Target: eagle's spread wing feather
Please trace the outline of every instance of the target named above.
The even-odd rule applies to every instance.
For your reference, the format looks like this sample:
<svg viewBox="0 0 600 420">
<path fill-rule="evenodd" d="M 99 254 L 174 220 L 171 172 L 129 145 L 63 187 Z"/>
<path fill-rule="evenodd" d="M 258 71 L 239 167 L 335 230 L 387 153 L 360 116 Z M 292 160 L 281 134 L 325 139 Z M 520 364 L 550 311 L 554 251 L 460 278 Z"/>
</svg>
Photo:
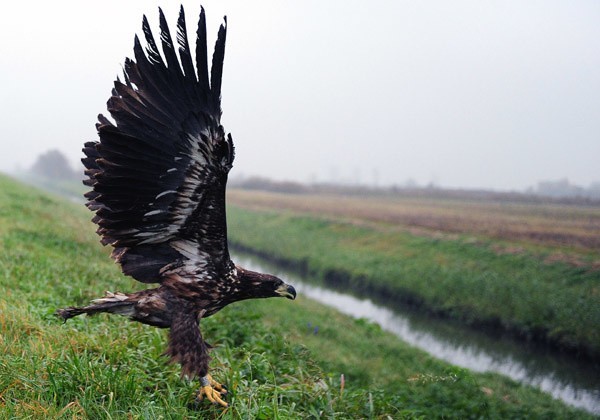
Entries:
<svg viewBox="0 0 600 420">
<path fill-rule="evenodd" d="M 123 83 L 118 78 L 107 106 L 114 123 L 100 114 L 97 125 L 100 141 L 86 143 L 84 149 L 87 180 L 83 182 L 93 188 L 86 196 L 89 208 L 96 212 L 94 219 L 103 243 L 116 247 L 112 255 L 121 265 L 124 273 L 142 282 L 160 282 L 164 275 L 175 270 L 191 275 L 223 272 L 230 263 L 227 245 L 225 210 L 225 188 L 228 174 L 234 158 L 233 143 L 220 124 L 220 94 L 226 31 L 226 21 L 220 28 L 215 48 L 209 82 L 204 9 L 201 11 L 196 43 L 196 75 L 187 38 L 184 13 L 181 7 L 177 36 L 179 59 L 164 14 L 160 10 L 160 31 L 161 55 L 147 20 L 143 18 L 143 31 L 147 45 L 144 51 L 136 35 L 134 45 L 135 60 L 125 60 Z"/>
</svg>

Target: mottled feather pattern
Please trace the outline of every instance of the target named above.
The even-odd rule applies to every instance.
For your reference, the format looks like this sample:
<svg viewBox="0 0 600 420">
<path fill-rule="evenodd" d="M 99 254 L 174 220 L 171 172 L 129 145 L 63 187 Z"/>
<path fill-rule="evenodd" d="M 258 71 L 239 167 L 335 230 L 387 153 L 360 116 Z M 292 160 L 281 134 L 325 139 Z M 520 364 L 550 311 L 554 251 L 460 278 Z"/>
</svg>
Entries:
<svg viewBox="0 0 600 420">
<path fill-rule="evenodd" d="M 198 327 L 198 319 L 201 314 L 194 315 L 180 310 L 175 316 L 169 334 L 169 346 L 166 352 L 173 362 L 179 362 L 182 367 L 182 374 L 192 378 L 199 376 L 204 376 L 208 371 L 210 359 L 209 352 L 210 347 L 202 338 L 201 332 Z"/>
<path fill-rule="evenodd" d="M 164 271 L 156 264 L 164 261 L 144 261 L 153 258 L 151 254 L 136 252 L 136 247 L 174 242 L 182 238 L 195 242 L 199 252 L 181 255 L 179 259 L 214 257 L 215 270 L 224 271 L 217 263 L 225 264 L 228 257 L 224 208 L 224 187 L 234 159 L 233 143 L 220 124 L 220 87 L 226 28 L 222 26 L 217 40 L 211 73 L 211 84 L 207 80 L 208 68 L 201 68 L 194 74 L 183 9 L 177 22 L 180 66 L 176 49 L 163 12 L 159 12 L 161 54 L 147 18 L 143 18 L 142 29 L 147 44 L 144 50 L 136 36 L 134 44 L 135 61 L 127 58 L 124 69 L 124 82 L 116 81 L 112 96 L 108 102 L 108 109 L 116 124 L 101 115 L 97 126 L 101 142 L 89 142 L 84 149 L 86 156 L 83 160 L 88 178 L 86 185 L 93 186 L 93 191 L 87 194 L 89 208 L 96 212 L 95 222 L 104 244 L 110 244 L 119 250 L 112 255 L 120 263 L 128 261 L 126 273 L 143 282 L 161 282 Z M 206 51 L 206 34 L 204 12 L 201 13 L 197 51 Z M 197 56 L 197 62 L 206 65 L 207 60 Z M 135 258 L 126 258 L 129 251 Z M 139 270 L 134 269 L 134 262 L 140 266 Z M 186 267 L 195 264 L 179 264 Z"/>
</svg>

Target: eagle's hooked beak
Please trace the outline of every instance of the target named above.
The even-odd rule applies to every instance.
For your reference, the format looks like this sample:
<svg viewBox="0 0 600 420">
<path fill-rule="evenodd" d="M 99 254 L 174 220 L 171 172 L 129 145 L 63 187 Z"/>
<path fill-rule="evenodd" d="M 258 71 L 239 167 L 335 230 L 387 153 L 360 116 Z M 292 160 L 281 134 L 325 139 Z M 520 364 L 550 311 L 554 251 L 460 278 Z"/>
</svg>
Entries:
<svg viewBox="0 0 600 420">
<path fill-rule="evenodd" d="M 294 287 L 290 285 L 283 283 L 274 292 L 280 296 L 293 300 L 296 298 L 296 292 Z"/>
</svg>

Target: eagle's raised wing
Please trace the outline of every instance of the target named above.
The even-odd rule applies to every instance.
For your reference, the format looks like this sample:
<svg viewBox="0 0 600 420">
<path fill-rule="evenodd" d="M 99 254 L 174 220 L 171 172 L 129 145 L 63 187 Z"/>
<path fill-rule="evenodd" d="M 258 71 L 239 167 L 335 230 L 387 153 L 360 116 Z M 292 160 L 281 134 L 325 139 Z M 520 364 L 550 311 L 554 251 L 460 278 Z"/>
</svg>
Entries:
<svg viewBox="0 0 600 420">
<path fill-rule="evenodd" d="M 98 125 L 99 141 L 86 143 L 83 160 L 88 178 L 83 182 L 94 189 L 86 194 L 88 208 L 96 212 L 94 219 L 103 243 L 114 246 L 113 256 L 121 265 L 124 273 L 142 282 L 160 282 L 163 274 L 181 268 L 190 275 L 203 273 L 208 276 L 221 272 L 230 264 L 227 243 L 225 205 L 225 187 L 234 156 L 233 143 L 220 124 L 220 95 L 227 22 L 220 26 L 213 56 L 210 77 L 208 70 L 205 13 L 201 11 L 196 40 L 196 74 L 187 37 L 183 6 L 178 19 L 177 42 L 179 46 L 179 61 L 163 12 L 159 8 L 162 51 L 161 56 L 145 16 L 142 22 L 147 45 L 145 53 L 136 35 L 134 47 L 135 60 L 125 59 L 124 82 L 117 80 L 107 107 L 115 124 L 100 114 Z"/>
</svg>

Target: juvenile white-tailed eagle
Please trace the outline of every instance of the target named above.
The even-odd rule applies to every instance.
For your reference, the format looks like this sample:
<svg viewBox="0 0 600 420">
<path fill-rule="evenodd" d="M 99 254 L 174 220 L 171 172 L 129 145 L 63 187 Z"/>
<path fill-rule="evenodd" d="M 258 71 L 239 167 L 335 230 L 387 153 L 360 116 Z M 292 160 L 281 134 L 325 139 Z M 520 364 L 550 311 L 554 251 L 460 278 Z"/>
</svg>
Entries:
<svg viewBox="0 0 600 420">
<path fill-rule="evenodd" d="M 209 345 L 204 342 L 199 327 L 200 320 L 214 314 L 228 304 L 245 299 L 281 296 L 294 299 L 296 295 L 294 288 L 276 277 L 247 270 L 233 263 L 228 252 L 225 204 L 226 181 L 234 158 L 233 142 L 220 123 L 221 111 L 220 102 L 222 74 L 226 34 L 226 19 L 220 27 L 209 74 L 207 52 L 205 13 L 202 8 L 198 25 L 194 66 L 186 29 L 184 11 L 181 6 L 177 27 L 178 58 L 163 12 L 159 8 L 161 56 L 145 15 L 143 19 L 143 31 L 147 45 L 144 51 L 136 35 L 134 45 L 135 60 L 125 59 L 123 82 L 117 79 L 107 105 L 114 123 L 100 114 L 97 126 L 99 141 L 85 143 L 83 161 L 87 178 L 83 183 L 93 188 L 86 195 L 88 208 L 96 213 L 94 219 L 103 245 L 113 245 L 112 257 L 120 264 L 124 273 L 143 283 L 158 283 L 159 287 L 132 293 L 109 293 L 85 307 L 71 307 L 58 310 L 57 314 L 65 320 L 81 314 L 115 313 L 152 326 L 170 328 L 167 354 L 182 365 L 182 373 L 202 380 L 199 395 L 226 406 L 221 396 L 227 391 L 209 375 Z"/>
</svg>

